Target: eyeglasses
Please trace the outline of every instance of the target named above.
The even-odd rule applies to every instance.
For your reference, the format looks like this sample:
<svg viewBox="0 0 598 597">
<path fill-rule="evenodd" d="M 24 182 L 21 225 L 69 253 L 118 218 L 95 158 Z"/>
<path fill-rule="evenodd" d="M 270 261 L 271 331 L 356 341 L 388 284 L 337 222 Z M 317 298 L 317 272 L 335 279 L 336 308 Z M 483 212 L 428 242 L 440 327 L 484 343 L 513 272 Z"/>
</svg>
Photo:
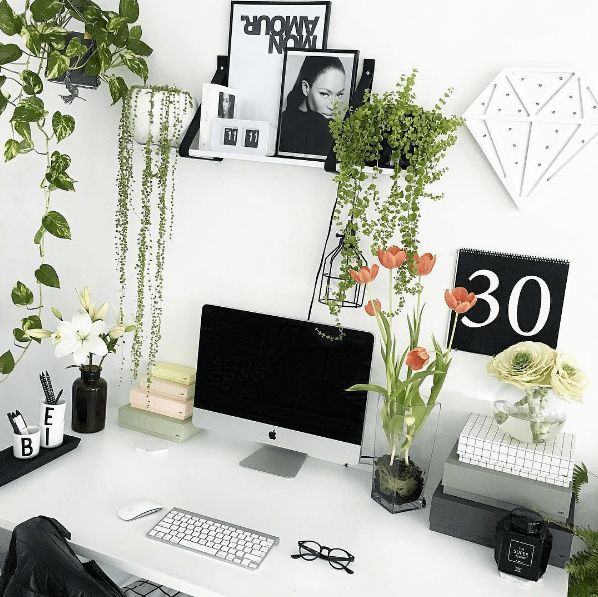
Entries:
<svg viewBox="0 0 598 597">
<path fill-rule="evenodd" d="M 298 541 L 299 553 L 290 555 L 294 559 L 301 558 L 308 561 L 312 561 L 318 558 L 327 560 L 332 567 L 336 569 L 343 569 L 350 574 L 355 572 L 348 567 L 356 558 L 345 550 L 338 548 L 331 548 L 321 545 L 314 541 Z"/>
</svg>

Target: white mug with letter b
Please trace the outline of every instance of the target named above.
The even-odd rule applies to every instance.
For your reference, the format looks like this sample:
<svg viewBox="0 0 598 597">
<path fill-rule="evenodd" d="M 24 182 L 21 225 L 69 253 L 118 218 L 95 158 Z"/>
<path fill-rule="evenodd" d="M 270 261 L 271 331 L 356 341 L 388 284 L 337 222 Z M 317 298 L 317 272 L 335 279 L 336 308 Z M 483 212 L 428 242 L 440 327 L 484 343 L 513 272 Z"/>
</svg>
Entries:
<svg viewBox="0 0 598 597">
<path fill-rule="evenodd" d="M 13 453 L 16 458 L 21 459 L 29 459 L 38 455 L 40 450 L 40 429 L 36 426 L 28 426 L 27 428 L 28 435 L 13 433 Z"/>
<path fill-rule="evenodd" d="M 46 448 L 53 448 L 61 445 L 63 441 L 64 431 L 64 423 L 66 407 L 66 400 L 60 400 L 55 405 L 44 402 L 40 403 L 40 418 L 41 440 L 41 447 Z"/>
</svg>

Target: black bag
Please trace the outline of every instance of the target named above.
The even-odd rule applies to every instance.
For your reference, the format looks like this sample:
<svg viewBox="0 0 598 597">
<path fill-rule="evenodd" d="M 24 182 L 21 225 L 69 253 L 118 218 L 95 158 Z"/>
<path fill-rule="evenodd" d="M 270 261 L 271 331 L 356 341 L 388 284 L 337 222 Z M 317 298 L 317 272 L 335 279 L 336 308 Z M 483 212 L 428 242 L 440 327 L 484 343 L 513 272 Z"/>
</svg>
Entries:
<svg viewBox="0 0 598 597">
<path fill-rule="evenodd" d="M 9 549 L 0 578 L 0 597 L 123 597 L 123 593 L 100 568 L 95 562 L 81 563 L 67 542 L 72 534 L 55 519 L 39 516 L 19 524 L 13 531 Z"/>
</svg>

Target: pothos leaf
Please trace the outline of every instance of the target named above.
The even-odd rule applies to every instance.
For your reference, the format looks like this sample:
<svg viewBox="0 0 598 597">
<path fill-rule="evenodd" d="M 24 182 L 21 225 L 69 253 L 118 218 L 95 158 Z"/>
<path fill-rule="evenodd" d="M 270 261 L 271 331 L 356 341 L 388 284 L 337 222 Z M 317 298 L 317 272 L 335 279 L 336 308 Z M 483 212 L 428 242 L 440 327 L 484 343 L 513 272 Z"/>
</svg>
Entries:
<svg viewBox="0 0 598 597">
<path fill-rule="evenodd" d="M 50 53 L 48 59 L 46 75 L 49 79 L 55 79 L 60 77 L 68 71 L 70 66 L 70 58 L 64 54 L 56 50 L 55 50 Z"/>
<path fill-rule="evenodd" d="M 65 218 L 58 212 L 54 211 L 50 211 L 42 218 L 42 224 L 45 230 L 46 230 L 51 234 L 59 238 L 66 239 L 71 239 L 70 228 Z"/>
<path fill-rule="evenodd" d="M 60 288 L 60 284 L 58 276 L 55 270 L 51 265 L 47 264 L 41 264 L 39 268 L 35 272 L 35 276 L 38 282 L 43 285 L 56 288 Z"/>
<path fill-rule="evenodd" d="M 18 281 L 13 288 L 11 294 L 11 298 L 14 305 L 21 306 L 27 306 L 33 303 L 33 299 L 34 299 L 32 291 L 23 283 L 20 281 Z"/>
<path fill-rule="evenodd" d="M 13 356 L 10 350 L 0 356 L 0 374 L 7 374 L 11 373 L 14 368 L 15 364 Z"/>
<path fill-rule="evenodd" d="M 33 71 L 29 70 L 25 70 L 21 72 L 20 78 L 23 82 L 23 86 L 22 88 L 24 92 L 29 95 L 35 95 L 41 93 L 43 89 L 43 84 L 38 74 Z"/>
<path fill-rule="evenodd" d="M 21 57 L 23 53 L 21 49 L 15 44 L 0 44 L 0 65 L 4 65 L 13 62 L 17 60 Z"/>
<path fill-rule="evenodd" d="M 52 121 L 52 127 L 58 141 L 61 141 L 73 133 L 75 126 L 75 121 L 72 116 L 63 114 L 57 111 L 53 114 Z"/>
</svg>

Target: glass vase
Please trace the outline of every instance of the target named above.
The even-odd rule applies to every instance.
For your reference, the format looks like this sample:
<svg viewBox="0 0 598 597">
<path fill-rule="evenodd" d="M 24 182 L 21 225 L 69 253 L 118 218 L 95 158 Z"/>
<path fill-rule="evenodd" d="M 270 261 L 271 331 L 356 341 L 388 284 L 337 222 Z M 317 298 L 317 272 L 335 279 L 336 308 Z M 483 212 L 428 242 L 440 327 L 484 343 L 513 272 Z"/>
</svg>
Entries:
<svg viewBox="0 0 598 597">
<path fill-rule="evenodd" d="M 523 443 L 541 444 L 549 441 L 561 432 L 566 422 L 567 414 L 564 401 L 557 397 L 550 388 L 540 387 L 534 387 L 523 390 L 510 386 L 506 386 L 500 390 L 494 403 L 494 419 L 503 431 L 507 433 L 513 438 Z"/>
<path fill-rule="evenodd" d="M 96 365 L 85 365 L 80 368 L 81 376 L 73 383 L 72 392 L 72 419 L 71 426 L 74 431 L 80 433 L 94 433 L 103 430 L 105 425 L 107 401 L 107 382 L 100 376 L 102 369 Z"/>
<path fill-rule="evenodd" d="M 371 498 L 390 512 L 396 513 L 426 508 L 426 500 L 424 495 L 434 447 L 441 407 L 439 402 L 430 407 L 422 406 L 403 407 L 397 406 L 392 408 L 392 417 L 384 417 L 385 399 L 379 395 L 378 402 L 378 412 L 374 445 Z"/>
</svg>

